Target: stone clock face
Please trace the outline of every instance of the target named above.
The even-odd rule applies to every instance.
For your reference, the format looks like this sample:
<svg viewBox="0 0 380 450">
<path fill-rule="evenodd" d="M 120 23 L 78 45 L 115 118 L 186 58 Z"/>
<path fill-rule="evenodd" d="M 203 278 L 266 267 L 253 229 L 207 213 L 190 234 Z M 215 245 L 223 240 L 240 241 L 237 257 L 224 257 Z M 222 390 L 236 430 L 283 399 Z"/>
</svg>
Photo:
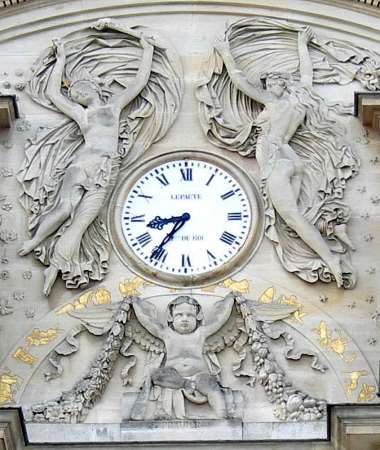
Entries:
<svg viewBox="0 0 380 450">
<path fill-rule="evenodd" d="M 252 190 L 245 180 L 245 175 L 240 177 L 236 167 L 228 164 L 222 158 L 206 157 L 203 153 L 198 158 L 196 152 L 178 152 L 149 162 L 139 167 L 133 181 L 129 180 L 116 195 L 116 207 L 113 211 L 114 230 L 118 236 L 114 246 L 125 263 L 145 275 L 152 276 L 158 281 L 168 282 L 175 285 L 201 283 L 224 271 L 226 277 L 239 261 L 241 255 L 251 249 L 257 242 L 257 228 L 261 221 L 256 196 L 252 197 Z M 252 234 L 255 234 L 255 243 L 252 242 Z"/>
<path fill-rule="evenodd" d="M 251 207 L 244 189 L 234 177 L 216 165 L 196 159 L 170 161 L 152 168 L 139 178 L 128 193 L 120 219 L 125 240 L 135 254 L 146 264 L 163 272 L 184 275 L 200 274 L 211 271 L 227 262 L 236 255 L 246 241 L 251 224 Z"/>
</svg>

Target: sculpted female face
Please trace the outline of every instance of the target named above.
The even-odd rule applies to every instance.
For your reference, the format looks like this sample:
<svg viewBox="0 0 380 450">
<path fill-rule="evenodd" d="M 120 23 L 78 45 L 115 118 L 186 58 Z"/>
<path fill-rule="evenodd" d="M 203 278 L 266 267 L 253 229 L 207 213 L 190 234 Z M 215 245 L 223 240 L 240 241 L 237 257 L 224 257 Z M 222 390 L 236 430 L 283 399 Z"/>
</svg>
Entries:
<svg viewBox="0 0 380 450">
<path fill-rule="evenodd" d="M 266 89 L 277 97 L 281 97 L 283 94 L 286 88 L 286 81 L 280 78 L 270 78 L 270 77 L 266 79 Z"/>
<path fill-rule="evenodd" d="M 175 331 L 181 334 L 185 334 L 192 333 L 197 327 L 197 310 L 196 306 L 184 303 L 174 307 L 172 312 L 173 318 L 173 327 Z"/>
<path fill-rule="evenodd" d="M 75 102 L 85 107 L 87 107 L 94 103 L 94 102 L 100 98 L 98 89 L 95 83 L 91 81 L 85 80 L 81 80 L 83 81 L 78 81 L 73 84 L 70 90 L 70 98 Z"/>
</svg>

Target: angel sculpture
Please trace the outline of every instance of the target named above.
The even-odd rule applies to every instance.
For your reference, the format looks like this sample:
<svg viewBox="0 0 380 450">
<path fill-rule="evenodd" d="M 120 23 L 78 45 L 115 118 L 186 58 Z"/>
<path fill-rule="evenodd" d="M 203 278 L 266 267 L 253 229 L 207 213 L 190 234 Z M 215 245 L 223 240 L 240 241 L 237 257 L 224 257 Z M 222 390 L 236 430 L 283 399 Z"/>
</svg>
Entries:
<svg viewBox="0 0 380 450">
<path fill-rule="evenodd" d="M 227 413 L 225 399 L 217 375 L 210 372 L 210 366 L 203 354 L 206 339 L 220 329 L 230 317 L 235 298 L 232 293 L 216 304 L 208 321 L 204 323 L 201 305 L 193 298 L 188 296 L 179 296 L 168 305 L 168 325 L 161 323 L 157 316 L 154 305 L 146 300 L 133 301 L 133 308 L 140 323 L 152 334 L 164 342 L 166 351 L 166 359 L 164 367 L 160 367 L 152 371 L 148 383 L 163 388 L 181 390 L 183 394 L 188 400 L 202 403 L 197 397 L 203 398 L 203 403 L 207 401 L 214 411 L 216 418 L 227 418 Z M 183 402 L 180 402 L 182 408 L 175 405 L 180 416 L 185 417 Z M 171 410 L 172 405 L 162 405 L 163 412 Z"/>
<path fill-rule="evenodd" d="M 153 143 L 164 135 L 177 114 L 182 90 L 181 71 L 178 59 L 168 44 L 162 42 L 147 30 L 124 28 L 107 19 L 101 19 L 88 31 L 77 32 L 61 41 L 54 40 L 53 45 L 37 62 L 32 70 L 33 74 L 28 86 L 30 94 L 34 100 L 67 116 L 70 120 L 48 131 L 44 130 L 26 147 L 26 159 L 18 177 L 23 187 L 22 203 L 29 214 L 29 230 L 32 238 L 24 242 L 18 254 L 22 256 L 32 252 L 46 266 L 44 292 L 48 296 L 60 271 L 68 288 L 84 287 L 91 280 L 101 280 L 106 273 L 109 255 L 109 241 L 106 227 L 99 216 L 116 183 L 120 170 L 137 158 Z"/>
<path fill-rule="evenodd" d="M 288 270 L 308 282 L 335 280 L 338 287 L 353 288 L 356 282 L 355 272 L 350 261 L 350 251 L 355 249 L 345 229 L 349 219 L 349 210 L 343 199 L 346 181 L 358 172 L 359 163 L 354 150 L 348 141 L 345 128 L 338 120 L 338 114 L 345 111 L 341 105 L 329 105 L 313 89 L 313 82 L 348 82 L 355 78 L 360 79 L 365 65 L 374 55 L 363 56 L 364 51 L 354 48 L 348 44 L 321 42 L 309 27 L 297 28 L 285 23 L 262 19 L 246 19 L 229 26 L 224 40 L 220 39 L 215 44 L 216 52 L 210 57 L 206 80 L 197 89 L 202 125 L 210 141 L 219 147 L 238 152 L 243 156 L 255 157 L 260 170 L 261 188 L 265 203 L 266 235 L 273 243 L 282 265 Z M 350 66 L 352 73 L 349 79 L 349 68 L 344 78 L 343 62 L 337 58 L 352 54 Z M 356 65 L 356 73 L 351 66 Z"/>
<path fill-rule="evenodd" d="M 269 401 L 276 404 L 275 415 L 282 420 L 319 420 L 325 415 L 325 402 L 314 398 L 293 387 L 271 352 L 268 337 L 272 339 L 284 338 L 286 343 L 285 358 L 299 361 L 304 355 L 312 357 L 312 367 L 322 372 L 327 370 L 313 351 L 297 348 L 294 339 L 277 323 L 294 313 L 298 307 L 281 304 L 261 304 L 247 300 L 239 294 L 231 292 L 223 298 L 214 302 L 208 311 L 204 311 L 199 301 L 189 295 L 181 295 L 168 302 L 164 314 L 149 300 L 138 297 L 125 297 L 120 304 L 69 313 L 80 321 L 82 328 L 96 335 L 108 334 L 105 342 L 86 373 L 70 390 L 62 393 L 58 398 L 32 406 L 29 412 L 31 422 L 79 422 L 84 420 L 89 411 L 101 397 L 111 377 L 119 354 L 127 358 L 127 363 L 120 373 L 125 387 L 134 382 L 132 372 L 137 360 L 135 346 L 146 353 L 138 392 L 128 392 L 126 397 L 130 404 L 124 406 L 129 412 L 122 415 L 129 420 L 158 420 L 208 417 L 221 419 L 242 417 L 241 392 L 222 385 L 222 369 L 217 354 L 230 346 L 238 357 L 231 366 L 235 377 L 243 377 L 251 387 L 258 381 L 264 388 Z M 65 340 L 56 347 L 49 360 L 57 370 L 57 377 L 63 372 L 58 359 L 78 351 L 79 347 L 75 337 L 81 330 L 76 324 Z M 194 413 L 187 407 L 190 403 L 195 407 Z M 208 403 L 210 412 L 204 408 Z"/>
</svg>

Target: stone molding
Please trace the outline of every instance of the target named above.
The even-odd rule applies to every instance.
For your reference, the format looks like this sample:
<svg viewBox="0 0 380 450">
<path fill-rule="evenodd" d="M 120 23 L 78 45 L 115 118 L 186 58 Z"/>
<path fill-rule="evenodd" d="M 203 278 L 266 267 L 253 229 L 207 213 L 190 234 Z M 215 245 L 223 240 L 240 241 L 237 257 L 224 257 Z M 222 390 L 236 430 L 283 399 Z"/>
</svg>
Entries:
<svg viewBox="0 0 380 450">
<path fill-rule="evenodd" d="M 380 132 L 380 92 L 378 91 L 376 92 L 356 92 L 354 99 L 354 109 L 355 115 L 359 117 L 363 126 L 372 128 Z"/>
<path fill-rule="evenodd" d="M 359 443 L 361 449 L 375 450 L 380 445 L 380 405 L 340 405 L 330 407 L 330 439 L 325 441 L 311 441 L 282 443 L 266 442 L 257 445 L 257 449 L 270 449 L 275 450 L 279 449 L 306 450 L 357 450 Z M 21 410 L 17 408 L 0 408 L 0 450 L 26 450 L 30 448 L 37 450 L 49 450 L 57 447 L 53 444 L 48 445 L 43 443 L 31 445 L 23 435 L 24 424 Z M 153 449 L 161 449 L 178 448 L 178 443 L 161 442 L 149 445 L 145 443 L 135 444 L 125 444 L 130 449 L 144 448 L 144 450 Z M 213 443 L 213 449 L 219 449 L 223 450 L 238 449 L 245 450 L 253 446 L 248 442 L 236 442 L 230 443 Z M 181 449 L 187 450 L 204 447 L 205 443 L 193 441 L 193 443 L 181 443 Z M 123 448 L 120 443 L 108 444 L 104 442 L 96 446 L 113 450 Z M 76 445 L 76 450 L 83 450 L 94 447 L 94 443 Z M 65 446 L 59 446 L 63 450 Z"/>
<path fill-rule="evenodd" d="M 21 416 L 20 409 L 16 408 L 8 408 L 4 409 L 0 409 L 0 450 L 21 450 L 25 449 L 25 442 L 22 429 L 23 421 Z"/>
<path fill-rule="evenodd" d="M 364 5 L 373 9 L 380 9 L 380 0 L 333 0 L 328 3 L 339 3 L 339 2 L 343 3 L 345 8 L 350 9 L 348 3 L 355 7 Z M 24 3 L 29 3 L 36 0 L 2 0 L 0 4 L 0 8 L 7 8 L 11 6 L 18 6 Z M 54 2 L 51 0 L 47 0 L 52 3 Z M 357 2 L 361 5 L 356 5 Z"/>
<path fill-rule="evenodd" d="M 0 95 L 0 129 L 10 128 L 15 119 L 19 117 L 17 105 L 16 100 L 14 95 Z"/>
<path fill-rule="evenodd" d="M 331 439 L 334 449 L 347 450 L 354 450 L 360 447 L 364 449 L 373 450 L 377 449 L 380 444 L 380 405 L 374 405 L 370 406 L 357 407 L 349 406 L 337 406 L 332 409 L 331 418 Z"/>
<path fill-rule="evenodd" d="M 293 2 L 279 2 L 275 0 L 258 0 L 254 5 L 248 0 L 232 0 L 225 2 L 218 0 L 202 0 L 195 2 L 187 0 L 170 0 L 166 1 L 148 0 L 136 0 L 127 2 L 120 0 L 108 0 L 106 9 L 102 0 L 95 0 L 88 2 L 67 1 L 63 5 L 60 0 L 23 0 L 26 2 L 10 8 L 0 8 L 0 29 L 1 33 L 0 42 L 42 31 L 59 28 L 62 20 L 68 25 L 81 25 L 92 22 L 100 17 L 110 15 L 114 18 L 121 19 L 132 16 L 143 16 L 147 14 L 166 14 L 170 9 L 170 14 L 181 13 L 215 13 L 217 8 L 218 14 L 243 14 L 247 16 L 271 16 L 305 23 L 329 30 L 333 29 L 362 39 L 367 37 L 377 43 L 379 39 L 377 20 L 380 16 L 380 8 L 371 7 L 355 0 L 297 0 Z M 341 12 L 342 8 L 350 11 L 350 20 L 345 20 Z M 16 24 L 8 19 L 13 16 L 17 16 Z"/>
</svg>

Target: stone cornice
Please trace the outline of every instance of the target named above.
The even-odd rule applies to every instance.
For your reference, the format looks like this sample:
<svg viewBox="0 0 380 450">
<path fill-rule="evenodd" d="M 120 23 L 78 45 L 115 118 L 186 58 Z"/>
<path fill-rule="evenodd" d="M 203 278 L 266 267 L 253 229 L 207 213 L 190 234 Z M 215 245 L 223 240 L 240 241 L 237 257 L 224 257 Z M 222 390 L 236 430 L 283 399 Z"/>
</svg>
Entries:
<svg viewBox="0 0 380 450">
<path fill-rule="evenodd" d="M 25 2 L 10 7 L 0 8 L 0 43 L 21 37 L 26 37 L 34 33 L 54 31 L 64 26 L 76 25 L 83 26 L 108 15 L 120 20 L 148 15 L 185 14 L 232 14 L 249 17 L 254 16 L 271 17 L 311 25 L 327 35 L 332 32 L 344 35 L 348 33 L 353 39 L 357 39 L 367 46 L 370 40 L 372 47 L 380 45 L 380 36 L 378 32 L 380 15 L 380 9 L 361 3 L 356 0 L 294 0 L 290 2 L 274 0 L 201 0 L 194 1 L 184 0 L 116 0 L 93 0 L 89 1 L 73 0 L 25 0 Z M 342 14 L 342 8 L 349 10 L 350 14 Z"/>
</svg>

